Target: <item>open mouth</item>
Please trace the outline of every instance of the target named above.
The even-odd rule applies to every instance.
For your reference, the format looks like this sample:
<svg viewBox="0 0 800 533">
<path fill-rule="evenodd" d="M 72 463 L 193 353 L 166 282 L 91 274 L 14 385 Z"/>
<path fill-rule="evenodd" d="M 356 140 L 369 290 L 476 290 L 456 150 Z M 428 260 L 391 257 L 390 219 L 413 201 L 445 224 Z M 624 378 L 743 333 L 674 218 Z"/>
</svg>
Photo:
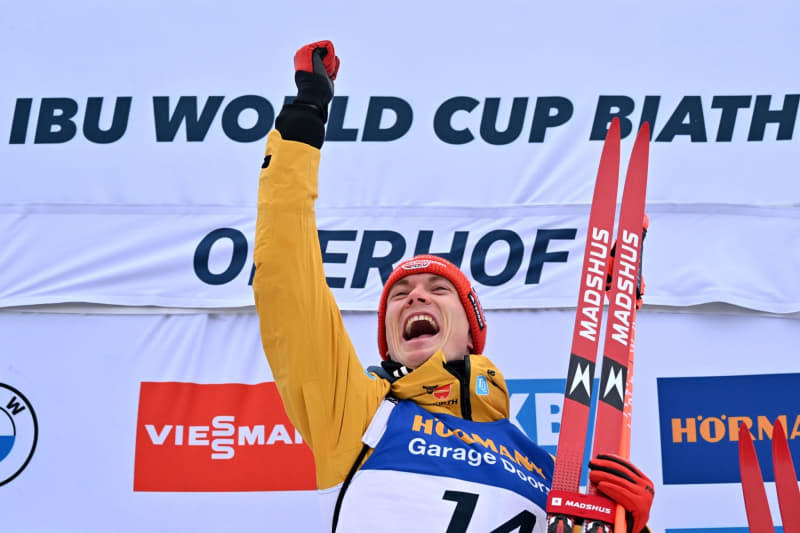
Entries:
<svg viewBox="0 0 800 533">
<path fill-rule="evenodd" d="M 406 320 L 403 333 L 403 338 L 406 340 L 410 340 L 426 336 L 432 336 L 439 333 L 439 327 L 433 317 L 427 314 L 416 314 L 411 316 Z"/>
</svg>

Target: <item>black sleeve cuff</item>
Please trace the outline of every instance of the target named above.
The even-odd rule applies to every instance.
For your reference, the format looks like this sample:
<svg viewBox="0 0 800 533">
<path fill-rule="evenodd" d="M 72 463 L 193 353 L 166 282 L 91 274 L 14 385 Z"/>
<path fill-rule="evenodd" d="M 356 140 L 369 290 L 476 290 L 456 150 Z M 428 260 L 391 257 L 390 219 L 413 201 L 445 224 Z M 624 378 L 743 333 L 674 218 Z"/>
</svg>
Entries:
<svg viewBox="0 0 800 533">
<path fill-rule="evenodd" d="M 304 104 L 296 104 L 294 103 L 285 105 L 278 116 L 275 122 L 275 127 L 280 133 L 284 140 L 288 140 L 302 142 L 320 149 L 324 141 L 325 131 L 322 113 L 318 108 Z"/>
</svg>

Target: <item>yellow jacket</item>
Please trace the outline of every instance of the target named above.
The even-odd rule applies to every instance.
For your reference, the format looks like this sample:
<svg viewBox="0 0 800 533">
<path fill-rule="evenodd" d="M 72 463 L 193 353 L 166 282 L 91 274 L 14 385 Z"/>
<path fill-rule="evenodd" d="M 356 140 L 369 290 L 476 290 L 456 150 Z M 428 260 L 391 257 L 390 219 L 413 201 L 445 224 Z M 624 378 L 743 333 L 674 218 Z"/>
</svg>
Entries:
<svg viewBox="0 0 800 533">
<path fill-rule="evenodd" d="M 392 383 L 364 371 L 343 325 L 341 314 L 325 280 L 313 204 L 316 200 L 320 150 L 305 143 L 284 140 L 276 129 L 269 134 L 266 151 L 267 166 L 260 172 L 255 250 L 256 271 L 253 284 L 263 346 L 288 416 L 310 447 L 315 457 L 318 489 L 327 489 L 342 482 L 362 448 L 361 438 L 383 398 L 390 393 L 397 398 L 411 400 L 430 412 L 461 416 L 465 413 L 477 422 L 493 421 L 509 417 L 508 391 L 502 373 L 483 355 L 470 355 L 465 360 L 470 386 L 462 385 L 458 378 L 447 370 L 443 353 L 438 352 L 415 371 Z M 476 394 L 476 378 L 479 374 L 489 377 L 489 394 Z"/>
</svg>

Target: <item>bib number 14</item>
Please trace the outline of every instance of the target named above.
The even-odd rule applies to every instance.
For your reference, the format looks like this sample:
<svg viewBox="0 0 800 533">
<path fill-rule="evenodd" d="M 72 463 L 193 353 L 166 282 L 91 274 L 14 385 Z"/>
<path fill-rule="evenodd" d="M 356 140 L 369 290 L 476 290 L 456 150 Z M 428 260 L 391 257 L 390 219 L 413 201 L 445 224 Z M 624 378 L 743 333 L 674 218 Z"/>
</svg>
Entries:
<svg viewBox="0 0 800 533">
<path fill-rule="evenodd" d="M 447 528 L 446 533 L 466 533 L 468 527 L 478 502 L 479 495 L 474 493 L 447 490 L 444 493 L 441 499 L 455 502 L 456 506 Z M 536 522 L 536 515 L 526 510 L 519 513 L 494 529 L 489 533 L 532 533 Z"/>
</svg>

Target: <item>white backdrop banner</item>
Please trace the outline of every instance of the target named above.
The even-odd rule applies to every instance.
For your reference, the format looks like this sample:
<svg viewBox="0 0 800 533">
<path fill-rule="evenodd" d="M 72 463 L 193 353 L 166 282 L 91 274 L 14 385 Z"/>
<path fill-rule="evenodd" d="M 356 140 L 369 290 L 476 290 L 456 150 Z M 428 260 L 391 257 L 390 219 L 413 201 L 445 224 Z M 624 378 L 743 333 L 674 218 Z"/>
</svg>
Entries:
<svg viewBox="0 0 800 533">
<path fill-rule="evenodd" d="M 318 212 L 326 274 L 342 309 L 373 311 L 388 265 L 422 251 L 446 254 L 468 272 L 489 312 L 488 353 L 509 378 L 513 421 L 540 444 L 554 451 L 574 312 L 542 308 L 574 306 L 588 208 L 605 128 L 614 115 L 623 125 L 623 170 L 639 123 L 653 124 L 648 202 L 651 225 L 644 256 L 648 304 L 684 306 L 718 301 L 776 314 L 800 312 L 800 189 L 797 185 L 800 70 L 789 67 L 800 44 L 798 3 L 698 2 L 546 4 L 513 0 L 505 3 L 319 3 L 207 2 L 70 3 L 47 1 L 4 5 L 0 19 L 0 52 L 4 75 L 0 90 L 0 307 L 68 302 L 181 307 L 238 307 L 250 305 L 257 176 L 266 136 L 286 96 L 294 94 L 292 55 L 304 43 L 330 37 L 342 59 L 322 157 Z M 253 313 L 119 316 L 4 313 L 0 314 L 0 525 L 3 531 L 215 531 L 240 530 L 321 531 L 308 449 L 283 415 L 259 342 L 256 317 Z M 775 420 L 786 421 L 796 464 L 800 464 L 800 417 L 796 400 L 800 335 L 796 316 L 662 313 L 647 307 L 639 314 L 632 458 L 657 484 L 651 524 L 656 532 L 745 526 L 746 520 L 735 472 L 730 419 L 750 420 L 764 466 Z M 365 365 L 375 363 L 375 313 L 350 312 L 344 319 Z"/>
<path fill-rule="evenodd" d="M 86 531 L 221 531 L 265 529 L 271 531 L 326 531 L 319 518 L 311 455 L 284 415 L 260 344 L 256 314 L 114 315 L 7 313 L 0 314 L 0 503 L 4 532 Z M 794 394 L 785 394 L 786 387 L 798 387 L 800 365 L 794 349 L 800 342 L 797 319 L 747 315 L 666 313 L 644 310 L 638 316 L 631 459 L 656 482 L 656 497 L 650 523 L 656 533 L 672 528 L 739 527 L 747 524 L 737 477 L 736 443 L 727 432 L 726 416 L 750 419 L 764 467 L 768 462 L 770 429 L 777 419 L 787 421 L 796 465 L 800 460 L 800 413 Z M 512 421 L 547 450 L 555 452 L 574 311 L 496 311 L 487 313 L 489 333 L 486 351 L 508 379 Z M 364 365 L 376 364 L 375 313 L 347 313 L 344 321 Z M 714 502 L 716 512 L 708 513 L 708 501 Z M 736 379 L 736 387 L 718 390 Z M 753 391 L 754 402 L 740 391 Z"/>
<path fill-rule="evenodd" d="M 401 234 L 408 254 L 432 231 L 432 247 L 450 251 L 468 231 L 464 258 L 480 286 L 509 279 L 484 291 L 488 307 L 525 307 L 573 304 L 574 267 L 604 133 L 613 115 L 622 118 L 624 168 L 635 128 L 646 119 L 653 127 L 648 203 L 651 214 L 669 214 L 670 223 L 654 220 L 650 255 L 668 261 L 652 269 L 650 301 L 672 305 L 718 301 L 778 312 L 798 310 L 797 215 L 800 195 L 795 173 L 800 164 L 796 127 L 800 95 L 800 71 L 786 67 L 787 53 L 800 47 L 792 22 L 800 16 L 800 6 L 789 2 L 763 9 L 726 2 L 669 2 L 645 7 L 619 2 L 573 8 L 516 2 L 488 10 L 449 2 L 406 8 L 355 3 L 314 6 L 314 18 L 290 5 L 241 1 L 222 11 L 212 4 L 144 2 L 117 12 L 115 8 L 52 2 L 6 5 L 0 25 L 5 77 L 0 92 L 0 153 L 3 162 L 0 225 L 5 241 L 0 254 L 0 305 L 72 300 L 125 304 L 215 306 L 248 304 L 249 257 L 230 271 L 240 277 L 211 287 L 192 274 L 193 254 L 202 239 L 218 228 L 232 228 L 250 238 L 262 144 L 286 96 L 294 94 L 291 59 L 298 45 L 329 36 L 343 59 L 323 152 L 319 207 L 328 236 L 330 275 L 352 289 L 340 294 L 343 308 L 370 309 L 377 289 L 375 273 L 358 263 L 367 239 Z M 555 254 L 569 252 L 566 265 L 547 255 L 537 290 L 521 292 L 523 278 L 536 278 L 542 245 Z M 488 246 L 485 269 L 479 260 L 482 246 Z"/>
<path fill-rule="evenodd" d="M 644 119 L 653 125 L 653 170 L 648 199 L 653 203 L 798 204 L 800 196 L 794 177 L 799 160 L 796 128 L 800 90 L 800 71 L 786 67 L 788 54 L 800 47 L 800 38 L 791 23 L 800 13 L 797 4 L 783 1 L 762 10 L 745 3 L 677 1 L 639 7 L 623 1 L 579 7 L 514 2 L 494 10 L 447 2 L 414 6 L 315 5 L 315 20 L 291 6 L 245 0 L 223 11 L 212 4 L 143 2 L 123 12 L 45 1 L 50 18 L 37 17 L 40 8 L 22 3 L 5 7 L 0 42 L 7 76 L 0 92 L 0 135 L 5 173 L 4 202 L 185 205 L 253 205 L 254 169 L 260 162 L 261 144 L 286 96 L 295 94 L 292 58 L 299 45 L 323 38 L 333 39 L 342 60 L 328 127 L 320 206 L 493 206 L 588 203 L 600 144 L 612 115 L 621 116 L 628 152 L 634 131 Z"/>
<path fill-rule="evenodd" d="M 254 210 L 188 207 L 167 212 L 155 207 L 62 207 L 31 214 L 31 208 L 0 210 L 0 233 L 11 235 L 13 244 L 0 253 L 0 306 L 69 302 L 182 307 L 238 307 L 252 305 L 252 252 L 255 221 Z M 383 281 L 400 260 L 425 251 L 442 254 L 462 267 L 474 283 L 484 306 L 489 309 L 568 307 L 575 306 L 588 214 L 586 206 L 489 208 L 389 208 L 374 212 L 366 208 L 318 210 L 322 256 L 328 280 L 342 309 L 375 311 Z M 645 244 L 644 267 L 648 304 L 682 306 L 718 301 L 769 312 L 784 313 L 800 311 L 800 285 L 796 280 L 800 259 L 800 211 L 792 208 L 736 207 L 717 209 L 714 217 L 682 207 L 658 206 L 650 211 L 651 225 Z"/>
</svg>

